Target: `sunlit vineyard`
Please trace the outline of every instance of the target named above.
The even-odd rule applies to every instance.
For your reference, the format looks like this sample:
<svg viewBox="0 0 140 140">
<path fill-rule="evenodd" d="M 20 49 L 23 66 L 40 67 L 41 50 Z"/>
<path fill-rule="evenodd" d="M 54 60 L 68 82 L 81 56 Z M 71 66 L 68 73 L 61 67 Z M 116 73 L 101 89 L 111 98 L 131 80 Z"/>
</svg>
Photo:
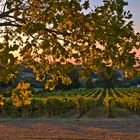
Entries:
<svg viewBox="0 0 140 140">
<path fill-rule="evenodd" d="M 116 89 L 111 88 L 111 89 L 96 88 L 94 89 L 85 89 L 61 90 L 49 92 L 45 92 L 41 94 L 36 94 L 32 97 L 31 98 L 31 103 L 29 104 L 24 104 L 21 106 L 16 106 L 12 103 L 12 99 L 10 98 L 1 97 L 0 99 L 1 106 L 0 104 L 0 109 L 1 115 L 8 116 L 18 117 L 25 116 L 23 117 L 30 116 L 48 116 L 46 117 L 55 116 L 59 116 L 70 112 L 75 111 L 75 117 L 79 118 L 82 117 L 91 111 L 97 111 L 101 108 L 103 113 L 107 115 L 106 116 L 110 118 L 118 116 L 115 114 L 119 114 L 119 110 L 124 109 L 135 114 L 140 114 L 140 88 L 114 88 Z"/>
<path fill-rule="evenodd" d="M 67 100 L 72 100 L 77 105 L 76 108 L 78 108 L 80 113 L 78 114 L 80 115 L 85 113 L 91 109 L 95 109 L 98 107 L 103 107 L 105 112 L 108 114 L 108 117 L 114 117 L 114 113 L 116 108 L 128 109 L 130 111 L 134 113 L 139 114 L 140 112 L 140 89 L 138 88 L 121 88 L 109 89 L 98 88 L 94 89 L 88 89 L 90 90 L 84 89 L 65 91 L 61 91 L 49 93 L 44 94 L 45 97 L 46 95 L 46 98 L 34 98 L 37 99 L 41 99 L 43 100 L 49 98 L 58 98 L 58 99 L 63 101 L 64 102 Z"/>
</svg>

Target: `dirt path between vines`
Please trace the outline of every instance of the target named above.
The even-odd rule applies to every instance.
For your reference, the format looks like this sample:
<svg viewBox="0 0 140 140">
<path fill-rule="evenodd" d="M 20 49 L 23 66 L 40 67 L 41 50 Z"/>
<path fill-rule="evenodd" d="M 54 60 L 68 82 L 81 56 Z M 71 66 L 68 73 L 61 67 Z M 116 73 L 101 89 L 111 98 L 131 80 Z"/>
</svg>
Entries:
<svg viewBox="0 0 140 140">
<path fill-rule="evenodd" d="M 74 119 L 60 119 L 62 120 L 56 119 L 35 118 L 33 119 L 10 119 L 6 118 L 8 119 L 0 119 L 0 140 L 53 140 L 104 140 L 140 140 L 140 118 L 122 119 L 124 118 L 116 119 L 82 119 L 78 120 Z"/>
</svg>

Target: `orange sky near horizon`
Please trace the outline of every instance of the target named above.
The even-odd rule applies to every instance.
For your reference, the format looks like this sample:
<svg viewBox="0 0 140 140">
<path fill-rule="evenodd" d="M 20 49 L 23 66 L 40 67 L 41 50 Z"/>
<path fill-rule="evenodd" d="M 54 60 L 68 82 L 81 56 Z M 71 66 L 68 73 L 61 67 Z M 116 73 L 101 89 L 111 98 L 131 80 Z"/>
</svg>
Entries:
<svg viewBox="0 0 140 140">
<path fill-rule="evenodd" d="M 139 57 L 140 59 L 140 49 L 136 51 L 136 57 Z"/>
</svg>

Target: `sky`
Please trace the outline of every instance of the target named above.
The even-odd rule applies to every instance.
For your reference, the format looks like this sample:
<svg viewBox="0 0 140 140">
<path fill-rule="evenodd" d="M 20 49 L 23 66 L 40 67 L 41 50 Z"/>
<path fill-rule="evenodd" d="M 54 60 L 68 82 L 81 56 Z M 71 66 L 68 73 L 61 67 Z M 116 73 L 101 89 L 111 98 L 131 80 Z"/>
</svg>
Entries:
<svg viewBox="0 0 140 140">
<path fill-rule="evenodd" d="M 136 32 L 140 32 L 140 0 L 126 0 L 124 1 L 128 2 L 128 6 L 126 6 L 125 10 L 130 10 L 133 16 L 132 20 L 134 21 L 134 28 Z M 89 0 L 91 5 L 94 6 L 98 6 L 102 5 L 102 1 L 104 0 Z"/>
<path fill-rule="evenodd" d="M 131 9 L 129 10 L 132 11 L 134 23 L 135 25 L 135 30 L 139 32 L 140 32 L 140 0 L 128 0 L 129 3 L 127 4 L 129 4 L 127 9 Z"/>
</svg>

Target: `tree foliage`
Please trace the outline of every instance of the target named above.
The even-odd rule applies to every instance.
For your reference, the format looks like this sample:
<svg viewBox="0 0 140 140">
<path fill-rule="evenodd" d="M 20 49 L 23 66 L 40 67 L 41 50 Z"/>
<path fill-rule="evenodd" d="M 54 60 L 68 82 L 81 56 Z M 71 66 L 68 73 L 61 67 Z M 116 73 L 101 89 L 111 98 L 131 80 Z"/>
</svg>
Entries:
<svg viewBox="0 0 140 140">
<path fill-rule="evenodd" d="M 12 102 L 14 106 L 18 107 L 31 104 L 31 100 L 32 94 L 30 90 L 29 91 L 30 83 L 26 83 L 22 82 L 18 84 L 16 88 L 12 90 Z"/>
<path fill-rule="evenodd" d="M 3 70 L 0 71 L 0 80 L 8 80 L 13 78 L 17 72 L 18 66 L 19 63 L 31 68 L 32 68 L 36 76 L 36 80 L 40 81 L 45 79 L 46 73 L 51 79 L 46 83 L 46 88 L 54 88 L 53 83 L 56 83 L 60 77 L 65 85 L 71 83 L 70 78 L 66 74 L 71 67 L 70 65 L 66 67 L 63 64 L 67 62 L 67 60 L 74 58 L 75 63 L 81 64 L 83 68 L 83 73 L 90 71 L 98 72 L 102 69 L 105 69 L 108 76 L 110 75 L 111 69 L 119 68 L 120 69 L 129 69 L 131 70 L 138 60 L 135 56 L 133 49 L 138 49 L 140 45 L 139 34 L 134 32 L 133 25 L 133 21 L 130 20 L 132 16 L 130 12 L 124 11 L 124 8 L 128 3 L 123 0 L 104 0 L 103 5 L 91 10 L 91 8 L 88 0 L 80 2 L 80 0 L 13 0 L 0 0 L 1 5 L 0 18 L 0 23 L 1 37 L 3 40 L 0 45 L 0 61 L 3 66 Z M 18 50 L 20 54 L 20 61 L 10 52 Z M 89 12 L 83 12 L 87 10 Z"/>
<path fill-rule="evenodd" d="M 56 89 L 69 89 L 76 88 L 80 87 L 79 77 L 80 75 L 79 74 L 80 72 L 78 70 L 78 66 L 76 66 L 68 62 L 69 63 L 64 64 L 65 66 L 65 67 L 69 65 L 71 65 L 71 69 L 67 70 L 66 76 L 67 74 L 68 78 L 69 76 L 71 81 L 69 85 L 63 84 L 65 83 L 61 80 L 63 79 L 59 79 L 57 84 Z"/>
</svg>

